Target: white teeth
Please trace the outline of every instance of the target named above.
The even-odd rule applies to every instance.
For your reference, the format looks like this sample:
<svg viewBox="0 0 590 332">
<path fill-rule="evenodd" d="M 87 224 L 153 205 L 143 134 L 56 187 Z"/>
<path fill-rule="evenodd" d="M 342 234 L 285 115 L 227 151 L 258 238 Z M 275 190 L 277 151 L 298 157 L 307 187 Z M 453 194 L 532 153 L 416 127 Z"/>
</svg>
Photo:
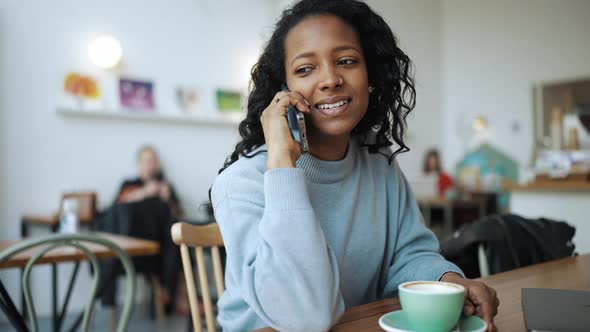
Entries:
<svg viewBox="0 0 590 332">
<path fill-rule="evenodd" d="M 324 109 L 329 109 L 338 107 L 343 105 L 349 102 L 347 101 L 349 100 L 343 100 L 341 101 L 336 103 L 330 104 L 321 104 L 317 106 L 317 108 Z"/>
</svg>

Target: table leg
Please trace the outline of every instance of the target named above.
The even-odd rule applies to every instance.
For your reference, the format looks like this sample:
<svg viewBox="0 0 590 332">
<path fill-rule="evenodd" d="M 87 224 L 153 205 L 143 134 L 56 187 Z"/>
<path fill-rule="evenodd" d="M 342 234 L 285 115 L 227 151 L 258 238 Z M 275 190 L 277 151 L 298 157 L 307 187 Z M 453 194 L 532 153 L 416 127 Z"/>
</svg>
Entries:
<svg viewBox="0 0 590 332">
<path fill-rule="evenodd" d="M 22 315 L 25 320 L 27 319 L 27 313 L 24 294 L 23 289 L 21 284 L 20 290 L 21 297 L 21 301 Z M 23 220 L 21 220 L 20 230 L 21 232 L 21 238 L 25 239 L 26 238 L 28 237 L 28 224 Z M 20 268 L 20 279 L 18 280 L 22 280 L 24 273 L 24 268 Z"/>
<path fill-rule="evenodd" d="M 79 268 L 80 262 L 76 262 L 69 283 L 68 289 L 64 301 L 62 308 L 57 320 L 57 326 L 56 331 L 60 331 L 65 317 L 71 296 L 72 291 L 76 280 Z"/>
<path fill-rule="evenodd" d="M 117 274 L 115 269 L 112 269 L 111 273 L 105 278 L 105 282 L 100 286 L 95 295 L 95 300 L 96 300 L 101 297 L 104 292 L 105 288 L 110 284 L 114 282 L 116 282 Z M 80 313 L 77 318 L 72 325 L 69 331 L 72 332 L 78 331 L 77 330 L 83 319 L 83 313 Z M 99 271 L 93 271 L 93 273 L 99 273 Z"/>
<path fill-rule="evenodd" d="M 52 270 L 52 308 L 53 306 L 52 314 L 53 330 L 55 331 L 59 331 L 58 321 L 57 306 L 58 308 L 57 300 L 58 288 L 57 273 L 58 273 L 56 264 L 52 264 L 51 268 Z"/>
<path fill-rule="evenodd" d="M 58 306 L 57 300 L 58 294 L 58 269 L 57 264 L 52 264 L 52 304 L 53 308 L 52 313 L 53 331 L 59 331 L 58 316 L 57 310 Z M 51 228 L 52 233 L 55 233 L 57 230 L 57 225 L 53 225 Z"/>
<path fill-rule="evenodd" d="M 425 226 L 428 228 L 432 227 L 431 226 L 431 219 L 432 209 L 430 205 L 420 205 L 420 210 L 421 210 L 424 221 Z"/>
<path fill-rule="evenodd" d="M 451 235 L 452 235 L 453 223 L 453 205 L 451 204 L 446 204 L 444 208 L 444 218 L 443 233 L 445 238 Z"/>
<path fill-rule="evenodd" d="M 489 210 L 485 207 L 487 206 L 487 201 L 486 203 L 485 199 L 481 198 L 478 203 L 478 211 L 479 217 L 478 215 L 478 220 L 481 220 L 484 216 L 485 218 L 486 212 Z"/>
<path fill-rule="evenodd" d="M 26 324 L 23 316 L 21 315 L 11 299 L 4 286 L 0 280 L 0 307 L 7 317 L 15 329 L 20 332 L 25 332 L 29 330 Z"/>
</svg>

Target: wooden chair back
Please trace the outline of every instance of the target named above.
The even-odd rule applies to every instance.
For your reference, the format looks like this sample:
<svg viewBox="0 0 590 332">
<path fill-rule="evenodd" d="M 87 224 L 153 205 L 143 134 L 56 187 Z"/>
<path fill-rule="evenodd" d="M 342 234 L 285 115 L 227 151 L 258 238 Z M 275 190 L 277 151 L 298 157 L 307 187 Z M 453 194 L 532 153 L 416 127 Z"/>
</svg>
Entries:
<svg viewBox="0 0 590 332">
<path fill-rule="evenodd" d="M 216 290 L 219 298 L 222 295 L 224 287 L 223 275 L 219 248 L 224 246 L 223 241 L 218 224 L 214 223 L 206 225 L 193 225 L 186 223 L 179 222 L 174 224 L 171 231 L 173 241 L 180 246 L 182 262 L 184 271 L 190 308 L 194 331 L 198 332 L 202 332 L 202 327 L 194 276 L 188 247 L 194 247 L 198 274 L 199 283 L 202 293 L 207 331 L 216 331 L 216 326 L 208 279 L 208 275 L 204 257 L 204 249 L 210 248 L 211 252 Z"/>
</svg>

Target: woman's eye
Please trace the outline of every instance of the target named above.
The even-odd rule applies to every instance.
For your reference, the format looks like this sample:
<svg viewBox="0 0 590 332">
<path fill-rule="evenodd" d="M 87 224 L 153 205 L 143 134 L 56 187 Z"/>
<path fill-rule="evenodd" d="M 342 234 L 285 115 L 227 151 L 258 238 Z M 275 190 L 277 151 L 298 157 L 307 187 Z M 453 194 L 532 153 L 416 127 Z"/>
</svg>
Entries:
<svg viewBox="0 0 590 332">
<path fill-rule="evenodd" d="M 310 67 L 301 67 L 296 70 L 296 74 L 303 74 L 307 73 L 313 69 Z"/>
<path fill-rule="evenodd" d="M 338 64 L 341 65 L 351 65 L 357 62 L 355 61 L 357 60 L 351 59 L 342 59 L 340 60 L 339 60 Z"/>
</svg>

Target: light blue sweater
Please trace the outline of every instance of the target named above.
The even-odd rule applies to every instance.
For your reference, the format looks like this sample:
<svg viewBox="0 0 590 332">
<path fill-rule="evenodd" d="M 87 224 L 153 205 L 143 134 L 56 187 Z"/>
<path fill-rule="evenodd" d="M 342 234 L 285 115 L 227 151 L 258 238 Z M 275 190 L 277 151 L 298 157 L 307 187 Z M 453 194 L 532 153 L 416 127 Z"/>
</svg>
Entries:
<svg viewBox="0 0 590 332">
<path fill-rule="evenodd" d="M 281 331 L 326 331 L 337 321 L 345 309 L 377 300 L 396 296 L 399 283 L 413 280 L 437 280 L 446 272 L 452 271 L 462 274 L 458 267 L 448 262 L 438 254 L 439 245 L 435 237 L 424 225 L 414 197 L 397 163 L 389 165 L 384 155 L 372 154 L 351 139 L 345 159 L 338 161 L 322 161 L 305 154 L 297 161 L 297 168 L 266 170 L 267 153 L 263 152 L 252 158 L 241 158 L 219 175 L 212 188 L 212 202 L 225 244 L 227 255 L 225 282 L 226 290 L 218 303 L 218 321 L 225 331 L 245 331 L 268 326 Z"/>
</svg>

